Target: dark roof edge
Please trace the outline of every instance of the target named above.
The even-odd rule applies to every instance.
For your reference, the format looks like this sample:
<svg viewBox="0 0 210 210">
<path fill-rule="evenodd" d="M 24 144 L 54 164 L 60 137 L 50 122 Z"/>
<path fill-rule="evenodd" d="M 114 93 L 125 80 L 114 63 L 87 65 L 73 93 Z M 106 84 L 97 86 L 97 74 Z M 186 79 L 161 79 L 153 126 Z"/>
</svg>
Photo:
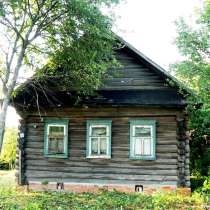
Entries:
<svg viewBox="0 0 210 210">
<path fill-rule="evenodd" d="M 173 81 L 178 88 L 185 90 L 188 94 L 192 95 L 196 95 L 195 94 L 192 90 L 187 87 L 181 82 L 173 76 L 166 71 L 166 70 L 149 58 L 145 55 L 130 44 L 127 42 L 121 37 L 115 34 L 117 40 L 118 40 L 123 44 L 129 49 L 142 59 L 144 60 L 160 73 L 163 77 L 169 79 Z"/>
</svg>

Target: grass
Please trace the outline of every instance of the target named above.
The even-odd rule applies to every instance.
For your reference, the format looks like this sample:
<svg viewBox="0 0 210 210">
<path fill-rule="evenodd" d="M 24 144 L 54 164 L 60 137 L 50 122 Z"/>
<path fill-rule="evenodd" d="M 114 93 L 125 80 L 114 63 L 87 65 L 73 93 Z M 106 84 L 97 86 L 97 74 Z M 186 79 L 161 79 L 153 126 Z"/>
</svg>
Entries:
<svg viewBox="0 0 210 210">
<path fill-rule="evenodd" d="M 72 210 L 70 209 L 77 210 L 109 210 L 114 209 L 112 210 L 153 209 L 157 210 L 174 209 L 184 209 L 188 210 L 193 209 L 204 209 L 202 196 L 200 194 L 196 193 L 191 196 L 182 196 L 174 193 L 166 194 L 160 194 L 150 195 L 135 193 L 123 193 L 115 191 L 110 192 L 106 191 L 101 191 L 97 194 L 89 193 L 79 193 L 81 194 L 58 192 L 27 192 L 20 188 L 14 188 L 14 171 L 10 172 L 0 171 L 0 182 L 5 186 L 0 188 L 0 209 L 19 210 Z"/>
<path fill-rule="evenodd" d="M 8 188 L 14 187 L 15 183 L 15 170 L 8 171 L 6 170 L 0 170 L 0 184 L 1 188 L 7 187 L 5 188 L 7 188 L 10 187 Z"/>
</svg>

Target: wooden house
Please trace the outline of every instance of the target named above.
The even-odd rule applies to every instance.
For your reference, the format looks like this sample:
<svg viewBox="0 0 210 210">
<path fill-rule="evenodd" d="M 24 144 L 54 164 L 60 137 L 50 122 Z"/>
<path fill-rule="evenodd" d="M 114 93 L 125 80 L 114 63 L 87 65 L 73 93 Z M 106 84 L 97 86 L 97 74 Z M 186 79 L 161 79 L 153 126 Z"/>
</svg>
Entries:
<svg viewBox="0 0 210 210">
<path fill-rule="evenodd" d="M 78 192 L 87 191 L 96 191 L 101 188 L 114 189 L 124 191 L 150 191 L 166 189 L 174 190 L 181 186 L 190 189 L 189 170 L 189 140 L 186 134 L 187 115 L 185 110 L 186 102 L 184 94 L 179 93 L 179 83 L 163 69 L 122 39 L 119 41 L 123 43 L 123 48 L 116 50 L 116 57 L 122 65 L 116 70 L 120 73 L 105 80 L 95 96 L 84 97 L 79 104 L 75 104 L 71 91 L 52 91 L 48 96 L 53 103 L 46 100 L 46 96 L 40 91 L 35 91 L 28 81 L 24 89 L 15 96 L 14 105 L 21 118 L 20 133 L 17 154 L 17 179 L 19 184 L 28 185 L 30 189 L 41 189 L 45 187 L 52 190 L 61 189 Z M 39 109 L 37 109 L 37 96 L 39 100 Z"/>
</svg>

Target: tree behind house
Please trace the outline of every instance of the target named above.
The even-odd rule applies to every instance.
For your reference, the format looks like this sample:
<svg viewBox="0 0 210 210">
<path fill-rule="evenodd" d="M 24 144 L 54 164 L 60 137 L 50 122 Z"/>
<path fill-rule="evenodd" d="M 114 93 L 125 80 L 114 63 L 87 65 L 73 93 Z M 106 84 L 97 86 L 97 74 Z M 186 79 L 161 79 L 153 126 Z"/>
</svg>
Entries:
<svg viewBox="0 0 210 210">
<path fill-rule="evenodd" d="M 184 60 L 180 62 L 173 65 L 176 73 L 176 76 L 192 89 L 196 93 L 197 97 L 192 97 L 188 98 L 190 103 L 189 102 L 188 110 L 190 118 L 189 121 L 189 125 L 191 136 L 190 147 L 191 145 L 191 173 L 193 174 L 210 175 L 208 172 L 210 168 L 210 0 L 205 0 L 204 7 L 201 11 L 197 12 L 197 18 L 193 26 L 189 26 L 183 18 L 176 22 L 178 35 L 176 39 L 176 44 L 180 52 L 183 56 Z"/>
<path fill-rule="evenodd" d="M 6 0 L 0 2 L 0 31 L 1 39 L 5 43 L 1 43 L 1 57 L 4 59 L 0 66 L 0 84 L 2 87 L 2 100 L 0 114 L 0 153 L 4 131 L 6 112 L 12 95 L 20 79 L 20 71 L 29 69 L 29 66 L 36 70 L 37 64 L 41 61 L 36 59 L 41 57 L 46 62 L 42 64 L 50 63 L 49 67 L 52 67 L 53 77 L 59 78 L 61 74 L 56 75 L 56 69 L 63 64 L 70 86 L 76 86 L 79 91 L 86 93 L 98 87 L 103 76 L 109 66 L 115 63 L 113 52 L 113 37 L 111 32 L 112 20 L 100 12 L 100 5 L 108 6 L 119 1 L 117 0 L 99 0 L 95 1 L 87 0 L 36 0 L 32 1 L 26 0 Z M 41 74 L 35 76 L 40 77 L 46 74 L 40 70 Z M 47 76 L 52 76 L 48 71 Z"/>
</svg>

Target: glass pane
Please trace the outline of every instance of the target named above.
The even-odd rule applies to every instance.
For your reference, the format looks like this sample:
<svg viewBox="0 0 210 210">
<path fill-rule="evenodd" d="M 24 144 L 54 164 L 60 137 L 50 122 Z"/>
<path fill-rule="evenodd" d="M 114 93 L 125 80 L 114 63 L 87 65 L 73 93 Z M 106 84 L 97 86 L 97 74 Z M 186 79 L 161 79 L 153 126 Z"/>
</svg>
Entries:
<svg viewBox="0 0 210 210">
<path fill-rule="evenodd" d="M 107 154 L 107 138 L 100 138 L 100 154 Z"/>
<path fill-rule="evenodd" d="M 137 155 L 151 155 L 151 138 L 135 138 L 134 151 L 136 156 Z"/>
<path fill-rule="evenodd" d="M 64 126 L 59 126 L 59 125 L 57 126 L 49 126 L 48 143 L 48 152 L 52 154 L 53 152 L 53 154 L 57 154 L 64 153 Z"/>
<path fill-rule="evenodd" d="M 60 136 L 58 137 L 63 136 L 64 136 L 64 126 L 49 126 L 49 135 L 52 136 Z"/>
<path fill-rule="evenodd" d="M 63 139 L 57 139 L 58 143 L 58 153 L 64 153 L 64 143 Z"/>
<path fill-rule="evenodd" d="M 100 126 L 102 127 L 92 127 L 92 131 L 91 136 L 106 136 L 107 134 L 106 127 L 102 126 L 104 127 Z"/>
<path fill-rule="evenodd" d="M 143 153 L 142 144 L 142 140 L 139 138 L 135 138 L 134 147 L 134 154 L 137 155 L 142 155 Z"/>
<path fill-rule="evenodd" d="M 51 153 L 56 153 L 57 151 L 57 140 L 54 138 L 49 138 L 48 148 L 48 152 Z"/>
<path fill-rule="evenodd" d="M 49 137 L 48 140 L 49 138 L 48 145 L 48 152 L 51 153 L 57 153 L 55 154 L 60 153 L 64 153 L 64 143 L 63 138 L 55 138 Z"/>
<path fill-rule="evenodd" d="M 91 154 L 93 155 L 98 154 L 98 138 L 91 138 Z"/>
<path fill-rule="evenodd" d="M 150 137 L 151 135 L 151 127 L 147 127 L 141 126 L 142 127 L 138 126 L 140 127 L 135 127 L 135 136 L 138 137 Z"/>
<path fill-rule="evenodd" d="M 144 141 L 143 148 L 144 152 L 142 153 L 145 155 L 151 155 L 151 141 L 150 140 L 152 139 L 148 138 L 144 138 L 143 143 Z"/>
</svg>

